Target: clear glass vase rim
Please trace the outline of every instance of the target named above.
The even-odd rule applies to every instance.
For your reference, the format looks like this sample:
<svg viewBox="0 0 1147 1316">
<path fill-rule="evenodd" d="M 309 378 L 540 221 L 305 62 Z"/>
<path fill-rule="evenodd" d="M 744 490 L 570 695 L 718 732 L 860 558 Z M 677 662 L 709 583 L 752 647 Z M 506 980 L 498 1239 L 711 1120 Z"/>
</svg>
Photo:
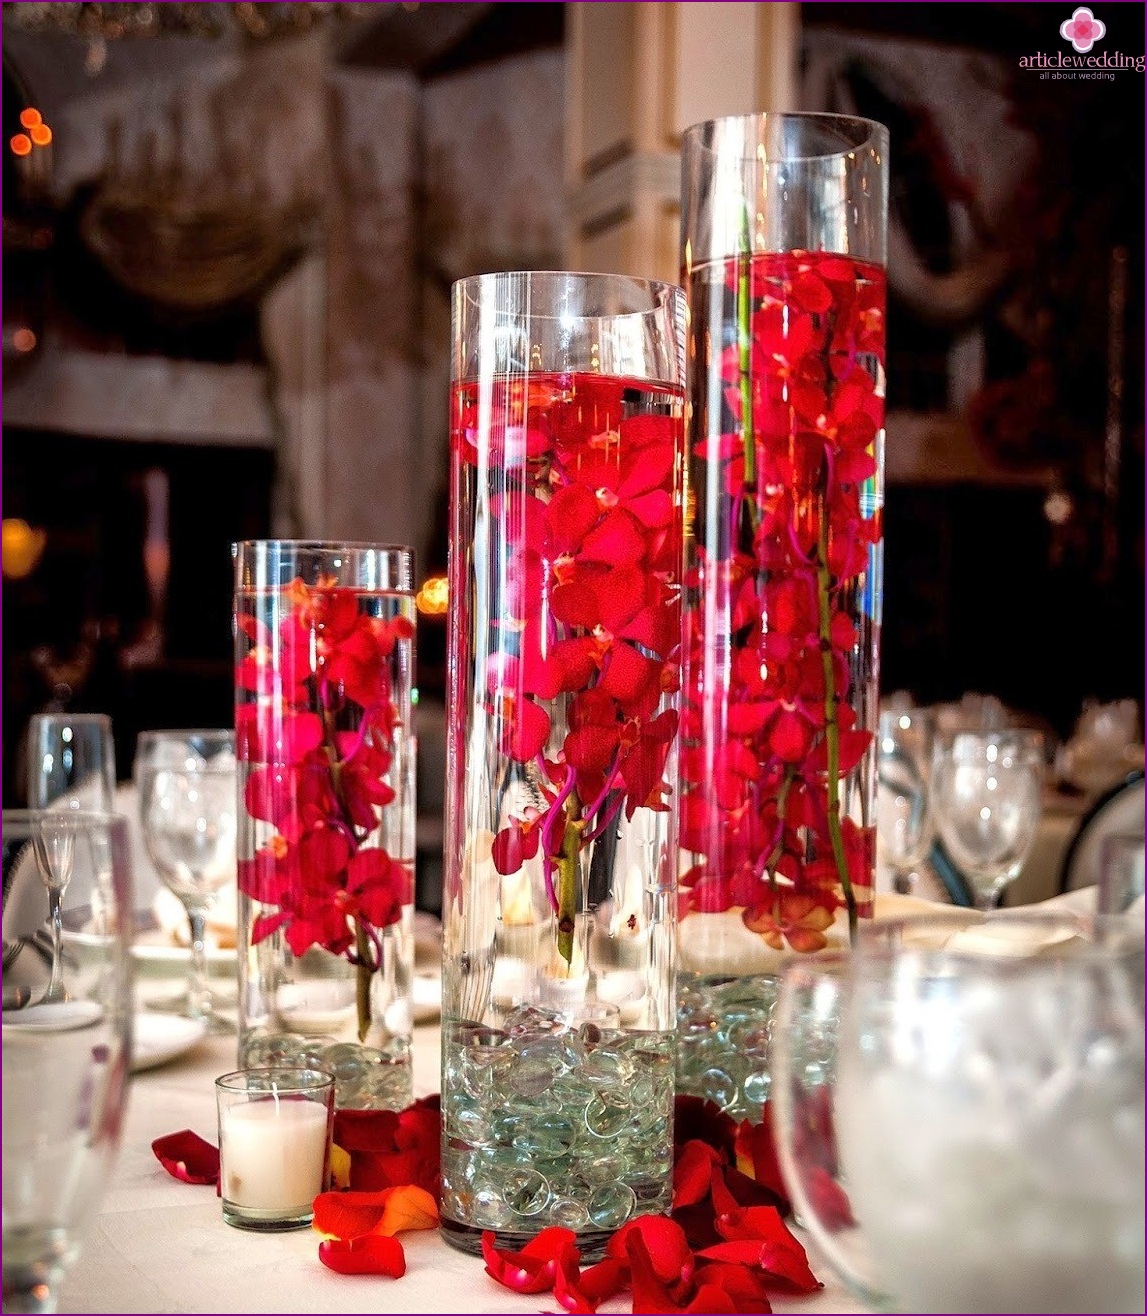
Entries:
<svg viewBox="0 0 1147 1316">
<path fill-rule="evenodd" d="M 466 277 L 455 281 L 452 288 L 467 296 L 471 288 L 476 290 L 505 281 L 525 279 L 530 281 L 558 279 L 583 283 L 586 287 L 611 283 L 632 285 L 646 289 L 660 302 L 677 296 L 685 297 L 684 289 L 678 284 L 667 281 L 613 272 L 596 271 L 544 270 L 512 270 L 508 271 L 491 271 Z M 615 316 L 645 314 L 650 312 L 643 311 L 617 312 Z M 533 315 L 537 318 L 556 318 L 561 312 L 548 317 L 544 311 Z"/>
<path fill-rule="evenodd" d="M 367 552 L 404 554 L 413 557 L 414 551 L 413 546 L 396 543 L 378 543 L 367 541 L 346 541 L 295 539 L 254 539 L 237 541 L 234 548 L 254 551 L 278 548 L 301 552 Z"/>
<path fill-rule="evenodd" d="M 868 148 L 887 150 L 889 135 L 888 127 L 876 120 L 860 116 L 810 111 L 763 111 L 747 114 L 722 116 L 690 125 L 682 134 L 682 152 L 699 151 L 716 154 L 719 148 L 704 139 L 707 132 L 715 133 L 738 124 L 746 128 L 753 127 L 757 133 L 768 124 L 787 122 L 826 126 L 834 124 L 861 127 L 865 130 L 864 136 L 847 147 L 808 154 L 791 154 L 786 152 L 768 157 L 768 163 L 793 162 L 820 162 L 846 158 Z M 744 155 L 744 159 L 756 159 L 754 152 Z"/>
</svg>

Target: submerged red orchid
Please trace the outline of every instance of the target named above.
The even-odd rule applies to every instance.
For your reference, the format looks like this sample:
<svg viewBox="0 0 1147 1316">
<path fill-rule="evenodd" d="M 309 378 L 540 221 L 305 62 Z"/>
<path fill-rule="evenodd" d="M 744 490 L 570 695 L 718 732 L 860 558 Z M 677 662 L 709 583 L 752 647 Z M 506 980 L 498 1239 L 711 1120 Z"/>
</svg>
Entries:
<svg viewBox="0 0 1147 1316">
<path fill-rule="evenodd" d="M 696 317 L 699 395 L 695 397 L 697 492 L 696 557 L 686 585 L 681 841 L 693 864 L 682 877 L 681 914 L 741 909 L 745 924 L 776 950 L 819 951 L 837 907 L 847 907 L 851 928 L 858 914 L 872 913 L 873 828 L 847 817 L 847 782 L 870 753 L 873 734 L 859 725 L 874 676 L 857 622 L 877 626 L 881 514 L 876 496 L 877 436 L 883 423 L 884 271 L 849 257 L 824 252 L 796 251 L 729 260 L 723 282 L 728 319 Z M 720 397 L 709 391 L 705 363 L 710 357 L 723 385 Z M 696 306 L 717 305 L 703 281 Z"/>
<path fill-rule="evenodd" d="M 482 461 L 493 469 L 496 490 L 487 497 L 490 543 L 517 546 L 503 567 L 501 607 L 489 637 L 484 689 L 472 692 L 492 721 L 500 753 L 517 765 L 531 788 L 500 822 L 490 852 L 495 869 L 509 877 L 540 855 L 546 895 L 557 921 L 557 950 L 569 962 L 572 956 L 578 856 L 622 814 L 670 808 L 667 768 L 678 730 L 678 713 L 661 705 L 678 688 L 681 516 L 679 494 L 680 399 L 631 380 L 576 374 L 531 376 L 527 384 L 495 382 L 492 402 L 468 382 L 455 387 L 451 441 L 470 467 Z"/>
<path fill-rule="evenodd" d="M 332 581 L 310 586 L 297 579 L 284 589 L 285 614 L 274 633 L 254 613 L 239 609 L 235 624 L 250 644 L 237 665 L 236 752 L 245 772 L 244 803 L 249 815 L 263 825 L 261 842 L 253 855 L 238 860 L 238 888 L 263 906 L 250 935 L 256 944 L 279 930 L 297 958 L 315 945 L 352 962 L 366 982 L 381 967 L 382 953 L 378 930 L 396 922 L 413 899 L 413 877 L 408 859 L 394 857 L 377 845 L 380 811 L 396 797 L 388 778 L 393 765 L 398 712 L 392 698 L 390 670 L 395 647 L 410 640 L 414 628 L 406 617 L 381 618 L 362 608 L 356 592 Z M 369 989 L 358 991 L 360 1040 L 371 1025 Z"/>
</svg>

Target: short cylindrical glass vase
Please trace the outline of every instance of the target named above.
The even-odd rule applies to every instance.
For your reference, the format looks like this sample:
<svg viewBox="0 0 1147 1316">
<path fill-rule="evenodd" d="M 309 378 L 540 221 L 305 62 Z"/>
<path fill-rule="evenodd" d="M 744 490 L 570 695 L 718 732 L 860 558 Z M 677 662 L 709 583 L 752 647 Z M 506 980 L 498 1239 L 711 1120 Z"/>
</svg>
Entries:
<svg viewBox="0 0 1147 1316">
<path fill-rule="evenodd" d="M 631 1215 L 667 1210 L 671 1199 L 674 1009 L 675 829 L 682 541 L 684 299 L 679 288 L 622 277 L 562 273 L 504 273 L 464 280 L 454 287 L 447 821 L 444 888 L 442 1222 L 448 1242 L 476 1253 L 485 1229 L 512 1247 L 554 1224 L 573 1229 L 589 1256 Z"/>
<path fill-rule="evenodd" d="M 409 768 L 413 663 L 412 552 L 408 547 L 252 540 L 235 546 L 236 746 L 239 780 L 238 882 L 239 902 L 240 1065 L 313 1067 L 334 1074 L 338 1107 L 401 1108 L 411 1100 L 411 991 L 413 956 L 413 795 Z"/>
<path fill-rule="evenodd" d="M 682 256 L 690 313 L 688 577 L 685 595 L 681 799 L 679 1088 L 713 1101 L 736 1117 L 760 1118 L 770 1085 L 769 1044 L 777 974 L 787 958 L 845 942 L 874 901 L 875 755 L 882 572 L 887 132 L 879 123 L 833 115 L 767 114 L 716 120 L 691 127 L 684 136 Z"/>
</svg>

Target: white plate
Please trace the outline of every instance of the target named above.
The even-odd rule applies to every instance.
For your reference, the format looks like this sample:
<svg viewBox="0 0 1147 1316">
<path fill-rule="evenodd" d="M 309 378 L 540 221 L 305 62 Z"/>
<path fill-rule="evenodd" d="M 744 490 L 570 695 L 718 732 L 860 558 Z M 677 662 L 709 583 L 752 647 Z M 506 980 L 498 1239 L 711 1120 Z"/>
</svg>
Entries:
<svg viewBox="0 0 1147 1316">
<path fill-rule="evenodd" d="M 29 1006 L 19 1011 L 9 1011 L 4 1015 L 3 1028 L 35 1032 L 60 1032 L 86 1028 L 99 1021 L 104 1016 L 101 1007 L 93 1001 L 79 1000 Z"/>
<path fill-rule="evenodd" d="M 175 1015 L 140 1011 L 134 1017 L 134 1026 L 132 1071 L 136 1072 L 156 1067 L 185 1053 L 198 1043 L 207 1033 L 204 1022 Z"/>
</svg>

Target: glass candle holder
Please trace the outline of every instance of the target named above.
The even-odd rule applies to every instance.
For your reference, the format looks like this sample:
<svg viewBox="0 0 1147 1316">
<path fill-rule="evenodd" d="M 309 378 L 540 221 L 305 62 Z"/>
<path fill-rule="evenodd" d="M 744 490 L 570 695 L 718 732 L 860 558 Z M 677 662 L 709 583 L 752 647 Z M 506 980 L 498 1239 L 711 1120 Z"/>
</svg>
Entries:
<svg viewBox="0 0 1147 1316">
<path fill-rule="evenodd" d="M 671 1198 L 675 819 L 683 430 L 683 297 L 676 287 L 605 275 L 507 272 L 454 285 L 447 820 L 443 913 L 442 1228 L 449 1243 L 475 1253 L 487 1228 L 508 1245 L 521 1244 L 550 1224 L 572 1228 L 590 1256 L 632 1215 L 667 1210 Z"/>
<path fill-rule="evenodd" d="M 411 709 L 414 622 L 412 550 L 399 546 L 254 541 L 235 546 L 236 752 L 239 775 L 238 889 L 239 897 L 240 1064 L 302 1065 L 335 1074 L 339 1107 L 403 1108 L 411 1099 L 414 814 Z"/>
<path fill-rule="evenodd" d="M 684 603 L 679 966 L 679 1090 L 710 1099 L 736 1117 L 760 1119 L 770 1084 L 769 1046 L 776 978 L 788 957 L 847 943 L 859 919 L 873 912 L 875 745 L 882 573 L 883 436 L 887 132 L 879 123 L 833 115 L 765 114 L 715 120 L 690 127 L 683 139 L 682 265 L 689 298 L 688 571 Z"/>
<path fill-rule="evenodd" d="M 220 1156 L 220 1184 L 223 1218 L 227 1224 L 252 1230 L 281 1231 L 310 1225 L 314 1198 L 328 1187 L 335 1090 L 334 1075 L 308 1068 L 264 1067 L 233 1072 L 216 1079 Z"/>
</svg>

